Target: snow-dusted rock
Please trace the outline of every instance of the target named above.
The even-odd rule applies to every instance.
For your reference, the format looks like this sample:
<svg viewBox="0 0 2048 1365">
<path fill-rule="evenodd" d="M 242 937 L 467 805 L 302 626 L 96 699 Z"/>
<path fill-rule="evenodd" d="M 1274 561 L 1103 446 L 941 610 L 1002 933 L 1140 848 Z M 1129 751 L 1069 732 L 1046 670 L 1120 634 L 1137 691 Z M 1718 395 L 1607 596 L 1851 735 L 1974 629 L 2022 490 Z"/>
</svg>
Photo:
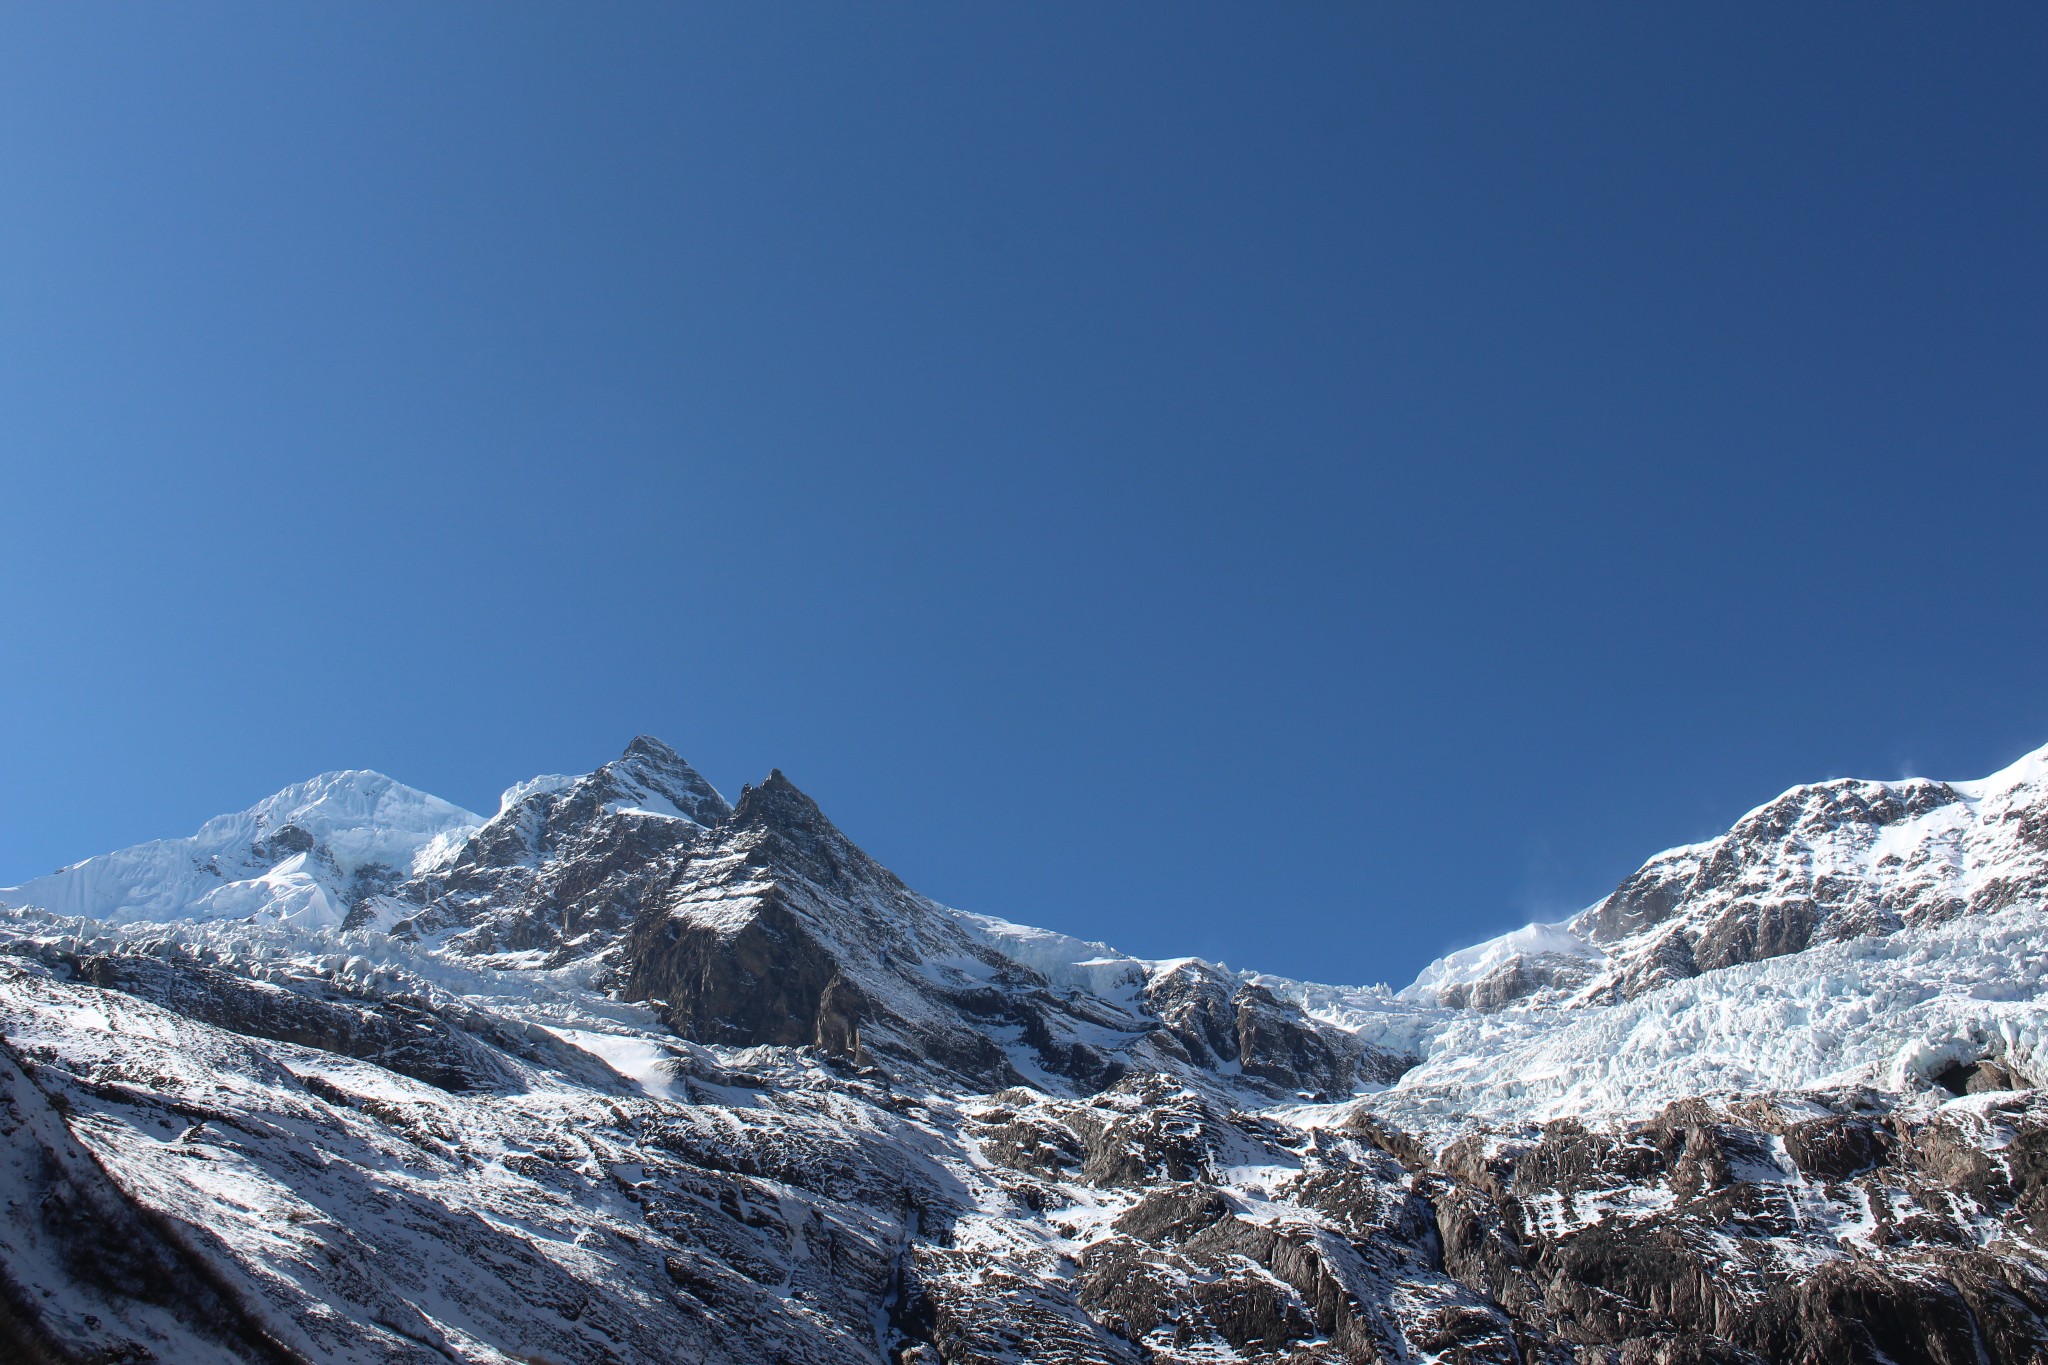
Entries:
<svg viewBox="0 0 2048 1365">
<path fill-rule="evenodd" d="M 671 748 L 644 735 L 635 739 L 619 758 L 581 777 L 548 776 L 515 785 L 504 793 L 499 812 L 387 901 L 361 905 L 347 925 L 431 939 L 466 957 L 509 965 L 556 964 L 601 954 L 616 948 L 632 919 L 669 876 L 677 856 L 732 813 L 724 799 Z"/>
</svg>

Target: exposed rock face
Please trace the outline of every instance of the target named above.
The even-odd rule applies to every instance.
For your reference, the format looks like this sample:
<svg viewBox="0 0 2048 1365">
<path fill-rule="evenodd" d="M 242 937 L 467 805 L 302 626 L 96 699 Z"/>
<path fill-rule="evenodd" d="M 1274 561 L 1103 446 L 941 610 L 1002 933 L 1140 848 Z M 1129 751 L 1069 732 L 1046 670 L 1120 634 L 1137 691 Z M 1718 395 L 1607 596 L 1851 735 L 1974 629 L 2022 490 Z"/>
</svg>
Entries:
<svg viewBox="0 0 2048 1365">
<path fill-rule="evenodd" d="M 1585 958 L 1566 953 L 1515 953 L 1476 981 L 1449 983 L 1434 992 L 1438 1003 L 1454 1008 L 1466 1008 L 1483 1012 L 1495 1012 L 1519 1001 L 1540 995 L 1553 996 L 1578 990 L 1594 977 L 1595 967 Z M 1690 975 L 1698 969 L 1688 956 L 1685 970 L 1674 968 L 1674 975 Z M 1682 942 L 1674 939 L 1674 947 L 1682 946 Z"/>
<path fill-rule="evenodd" d="M 615 947 L 632 921 L 667 887 L 677 861 L 705 832 L 731 815 L 730 807 L 678 754 L 656 740 L 640 736 L 616 760 L 581 778 L 538 779 L 509 791 L 498 815 L 470 836 L 447 862 L 397 889 L 393 898 L 365 904 L 352 914 L 347 927 L 373 927 L 382 918 L 391 932 L 410 937 L 438 937 L 467 956 L 512 958 L 521 954 L 555 966 Z"/>
<path fill-rule="evenodd" d="M 1956 1361 L 2028 1362 L 2048 1351 L 2048 1274 L 2039 1262 L 2040 1155 L 2048 1141 L 2048 1109 L 2032 1094 L 2008 1094 L 1984 1104 L 1906 1111 L 1867 1091 L 1724 1107 L 1691 1100 L 1621 1131 L 1594 1132 L 1564 1120 L 1526 1141 L 1476 1135 L 1452 1145 L 1441 1161 L 1447 1185 L 1436 1199 L 1447 1269 L 1462 1282 L 1509 1305 L 1530 1336 L 1617 1360 Z"/>
<path fill-rule="evenodd" d="M 1279 1001 L 1270 990 L 1241 980 L 1210 964 L 1191 959 L 1169 965 L 1148 977 L 1141 994 L 1147 1009 L 1164 1024 L 1167 1037 L 1159 1041 L 1203 1068 L 1229 1070 L 1264 1080 L 1284 1090 L 1329 1095 L 1349 1094 L 1358 1084 L 1391 1082 L 1409 1063 L 1381 1049 L 1363 1049 L 1342 1031 L 1305 1018 L 1300 1008 Z"/>
<path fill-rule="evenodd" d="M 989 1090 L 1025 1082 L 1035 1075 L 1092 1090 L 1132 1069 L 1225 1068 L 1280 1090 L 1314 1089 L 1348 1094 L 1359 1079 L 1392 1079 L 1404 1063 L 1204 964 L 1166 970 L 1144 988 L 1140 1011 L 1087 992 L 1055 989 L 1041 973 L 995 950 L 950 912 L 917 894 L 850 842 L 802 792 L 779 772 L 743 793 L 731 820 L 704 835 L 681 856 L 664 899 L 648 903 L 625 946 L 621 985 L 625 998 L 657 1001 L 662 1018 L 686 1038 L 731 1045 L 812 1045 L 831 1055 Z"/>
<path fill-rule="evenodd" d="M 1082 1243 L 1074 1301 L 1121 1342 L 1125 1353 L 1102 1358 L 1169 1362 L 1228 1359 L 1344 1362 L 1411 1359 L 1421 1349 L 1447 1359 L 1513 1361 L 1511 1324 L 1498 1308 L 1446 1277 L 1436 1254 L 1434 1218 L 1402 1165 L 1370 1143 L 1322 1132 L 1309 1133 L 1218 1107 L 1211 1099 L 1156 1077 L 1130 1077 L 1084 1102 L 1060 1102 L 1023 1090 L 1004 1092 L 970 1114 L 969 1129 L 988 1158 L 1016 1172 L 1018 1197 Z M 1079 1234 L 1066 1220 L 1093 1221 L 1111 1193 L 1122 1211 L 1089 1234 Z M 925 1291 L 942 1306 L 957 1290 L 942 1282 Z"/>
<path fill-rule="evenodd" d="M 1824 1362 L 2017 1364 L 2048 1359 L 2048 1104 L 2031 1087 L 2045 1067 L 2048 809 L 2039 760 L 1980 784 L 1827 784 L 1781 797 L 1716 842 L 1663 855 L 1579 920 L 1483 946 L 1429 980 L 1429 1001 L 1251 977 L 1192 959 L 1158 962 L 937 906 L 868 857 L 778 771 L 730 807 L 670 749 L 645 738 L 593 774 L 523 783 L 474 828 L 373 774 L 281 795 L 225 827 L 275 898 L 252 917 L 122 925 L 25 908 L 0 914 L 0 1356 L 32 1362 L 553 1362 L 557 1365 L 1075 1365 Z M 1850 1075 L 1737 1097 L 1671 1089 L 1668 1071 L 1713 1045 L 1721 1029 L 1764 1075 Z M 356 897 L 347 930 L 302 913 L 306 885 Z M 182 881 L 121 882 L 129 901 L 175 901 Z M 360 823 L 383 802 L 406 814 L 397 833 Z M 114 856 L 125 878 L 165 866 L 151 853 Z M 1619 1082 L 1677 1103 L 1615 1104 Z"/>
</svg>

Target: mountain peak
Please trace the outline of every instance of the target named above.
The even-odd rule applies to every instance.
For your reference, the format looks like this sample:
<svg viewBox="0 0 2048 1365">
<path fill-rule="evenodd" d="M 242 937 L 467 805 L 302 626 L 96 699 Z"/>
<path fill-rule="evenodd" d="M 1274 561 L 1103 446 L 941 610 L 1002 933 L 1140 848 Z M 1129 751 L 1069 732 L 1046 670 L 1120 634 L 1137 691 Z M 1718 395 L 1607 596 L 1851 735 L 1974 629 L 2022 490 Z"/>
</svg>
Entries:
<svg viewBox="0 0 2048 1365">
<path fill-rule="evenodd" d="M 643 734 L 634 736 L 621 755 L 621 760 L 642 759 L 660 764 L 688 766 L 676 750 L 658 738 L 651 735 Z"/>
<path fill-rule="evenodd" d="M 243 918 L 257 911 L 316 925 L 337 925 L 348 906 L 406 876 L 430 851 L 455 845 L 483 823 L 480 816 L 370 770 L 330 771 L 285 788 L 241 811 L 214 817 L 190 837 L 156 840 L 88 859 L 5 890 L 5 902 L 113 922 Z"/>
<path fill-rule="evenodd" d="M 767 778 L 758 785 L 749 784 L 743 787 L 739 801 L 734 811 L 734 822 L 741 827 L 767 827 L 785 831 L 801 829 L 836 831 L 817 803 L 788 779 L 779 768 L 772 768 Z"/>
<path fill-rule="evenodd" d="M 853 879 L 874 879 L 902 890 L 901 881 L 857 846 L 828 818 L 818 804 L 786 777 L 780 769 L 771 769 L 769 776 L 759 784 L 744 786 L 732 817 L 733 827 L 741 831 L 761 831 L 771 836 L 768 846 L 781 851 L 773 857 L 784 866 L 794 866 L 818 882 L 831 884 Z"/>
<path fill-rule="evenodd" d="M 676 750 L 654 736 L 638 735 L 627 745 L 620 758 L 601 767 L 596 774 L 606 786 L 612 802 L 642 807 L 661 814 L 677 814 L 707 828 L 731 817 L 732 807 Z"/>
</svg>

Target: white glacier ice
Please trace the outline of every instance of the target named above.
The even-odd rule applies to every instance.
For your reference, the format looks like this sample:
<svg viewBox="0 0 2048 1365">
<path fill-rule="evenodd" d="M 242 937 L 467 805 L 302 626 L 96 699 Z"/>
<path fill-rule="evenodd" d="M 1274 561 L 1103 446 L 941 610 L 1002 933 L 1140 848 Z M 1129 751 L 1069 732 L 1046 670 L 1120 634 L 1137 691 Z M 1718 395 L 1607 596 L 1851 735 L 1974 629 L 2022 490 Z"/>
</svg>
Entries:
<svg viewBox="0 0 2048 1365">
<path fill-rule="evenodd" d="M 421 860 L 443 858 L 482 822 L 480 816 L 369 770 L 327 773 L 289 787 L 243 811 L 210 819 L 192 837 L 154 841 L 92 858 L 12 887 L 0 888 L 0 904 L 38 907 L 62 916 L 80 916 L 113 924 L 246 917 L 259 914 L 311 925 L 338 926 L 347 909 L 346 892 L 361 872 L 388 869 L 398 878 L 415 874 Z"/>
</svg>

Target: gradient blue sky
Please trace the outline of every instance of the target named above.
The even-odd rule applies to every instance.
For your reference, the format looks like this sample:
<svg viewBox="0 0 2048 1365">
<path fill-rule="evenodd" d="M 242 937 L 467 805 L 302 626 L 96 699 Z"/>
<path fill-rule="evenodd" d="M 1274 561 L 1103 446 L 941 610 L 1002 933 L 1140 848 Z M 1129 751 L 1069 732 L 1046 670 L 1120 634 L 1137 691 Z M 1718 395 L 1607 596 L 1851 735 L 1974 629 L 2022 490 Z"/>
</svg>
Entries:
<svg viewBox="0 0 2048 1365">
<path fill-rule="evenodd" d="M 1791 783 L 1834 775 L 1979 775 L 2048 740 L 2048 156 L 2048 9 L 2037 5 L 515 5 L 9 5 L 0 23 L 0 884 L 141 838 L 177 834 L 318 770 L 366 765 L 485 811 L 514 779 L 601 763 L 640 730 L 667 737 L 728 792 L 779 765 L 875 854 L 939 899 L 1160 954 L 1191 952 L 1317 979 L 1402 981 L 1442 949 L 1593 901 L 1656 849 L 1707 835 Z"/>
</svg>

